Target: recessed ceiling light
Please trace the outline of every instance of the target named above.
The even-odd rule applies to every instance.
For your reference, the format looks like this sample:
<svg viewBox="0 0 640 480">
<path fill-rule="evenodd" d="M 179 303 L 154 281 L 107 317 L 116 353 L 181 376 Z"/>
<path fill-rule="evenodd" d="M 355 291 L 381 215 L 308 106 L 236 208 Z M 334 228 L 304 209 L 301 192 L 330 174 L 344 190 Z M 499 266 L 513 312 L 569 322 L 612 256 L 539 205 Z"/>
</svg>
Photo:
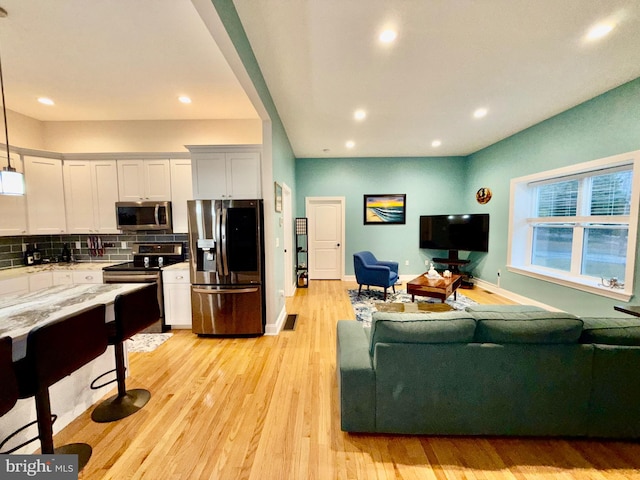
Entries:
<svg viewBox="0 0 640 480">
<path fill-rule="evenodd" d="M 482 118 L 486 116 L 488 112 L 489 111 L 485 108 L 479 108 L 474 111 L 473 116 L 476 118 Z"/>
<path fill-rule="evenodd" d="M 436 139 L 437 140 L 433 140 L 431 144 L 432 146 L 433 147 L 437 147 L 441 146 L 441 141 Z"/>
<path fill-rule="evenodd" d="M 345 144 L 347 148 L 351 149 L 355 147 L 355 142 L 351 140 L 349 141 L 347 141 L 346 144 Z"/>
<path fill-rule="evenodd" d="M 587 40 L 597 40 L 608 35 L 615 26 L 613 23 L 600 23 L 593 26 L 587 33 Z"/>
<path fill-rule="evenodd" d="M 192 102 L 190 98 L 187 96 L 179 96 L 178 99 L 181 103 L 188 104 L 189 104 Z"/>
<path fill-rule="evenodd" d="M 357 120 L 362 120 L 367 117 L 365 116 L 367 115 L 365 110 L 361 109 L 354 111 L 354 118 Z"/>
<path fill-rule="evenodd" d="M 393 30 L 389 29 L 387 29 L 382 32 L 379 37 L 379 40 L 384 43 L 391 43 L 395 40 L 397 36 L 397 32 Z"/>
<path fill-rule="evenodd" d="M 50 105 L 48 106 L 54 105 L 54 101 L 52 99 L 45 97 L 40 97 L 39 99 L 38 97 L 38 102 L 45 105 Z"/>
<path fill-rule="evenodd" d="M 610 33 L 614 29 L 614 25 L 610 23 L 602 23 L 596 25 L 590 29 L 586 36 L 587 40 L 593 41 L 604 37 Z"/>
</svg>

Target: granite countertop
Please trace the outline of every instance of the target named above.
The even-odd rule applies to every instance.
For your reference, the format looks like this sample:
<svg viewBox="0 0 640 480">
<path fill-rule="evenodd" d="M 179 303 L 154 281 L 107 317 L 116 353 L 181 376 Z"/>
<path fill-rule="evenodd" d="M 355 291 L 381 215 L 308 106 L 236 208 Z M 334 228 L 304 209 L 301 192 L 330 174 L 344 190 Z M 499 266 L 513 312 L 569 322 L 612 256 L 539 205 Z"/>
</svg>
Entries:
<svg viewBox="0 0 640 480">
<path fill-rule="evenodd" d="M 16 341 L 24 339 L 30 330 L 37 326 L 63 317 L 92 306 L 99 304 L 112 304 L 118 294 L 129 292 L 150 285 L 143 283 L 129 283 L 127 284 L 92 284 L 60 285 L 25 294 L 9 296 L 0 298 L 0 336 L 11 336 L 14 341 L 14 359 L 25 353 L 16 350 Z"/>
<path fill-rule="evenodd" d="M 50 271 L 76 271 L 101 270 L 105 267 L 118 264 L 123 262 L 77 262 L 73 263 L 52 263 L 33 266 L 27 266 L 0 270 L 0 280 L 18 277 L 25 275 Z"/>
</svg>

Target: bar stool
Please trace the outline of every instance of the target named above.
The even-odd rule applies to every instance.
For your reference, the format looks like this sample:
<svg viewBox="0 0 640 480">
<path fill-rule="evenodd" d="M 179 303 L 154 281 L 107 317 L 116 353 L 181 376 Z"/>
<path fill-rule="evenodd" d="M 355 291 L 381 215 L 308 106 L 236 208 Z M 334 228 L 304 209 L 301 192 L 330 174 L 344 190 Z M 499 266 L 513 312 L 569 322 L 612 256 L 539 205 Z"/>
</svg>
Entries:
<svg viewBox="0 0 640 480">
<path fill-rule="evenodd" d="M 126 417 L 140 410 L 149 400 L 151 395 L 148 390 L 140 389 L 126 390 L 125 378 L 126 370 L 124 352 L 124 341 L 157 321 L 161 317 L 157 295 L 157 285 L 153 283 L 142 288 L 116 297 L 114 302 L 115 320 L 107 323 L 109 345 L 114 345 L 116 368 L 116 379 L 99 385 L 94 385 L 97 381 L 114 370 L 107 372 L 96 379 L 92 384 L 91 388 L 99 388 L 117 380 L 118 388 L 118 393 L 99 404 L 93 411 L 91 416 L 94 421 L 100 423 L 112 422 Z"/>
<path fill-rule="evenodd" d="M 12 359 L 12 341 L 11 337 L 2 337 L 0 340 L 0 416 L 10 411 L 16 403 L 19 397 L 18 387 Z"/>
<path fill-rule="evenodd" d="M 83 469 L 92 454 L 92 447 L 83 443 L 76 443 L 54 448 L 53 437 L 53 421 L 50 402 L 49 387 L 99 356 L 107 349 L 107 339 L 105 321 L 105 305 L 100 304 L 34 328 L 28 334 L 26 356 L 14 362 L 19 391 L 19 398 L 35 397 L 36 407 L 36 421 L 38 428 L 38 436 L 23 444 L 23 446 L 39 437 L 43 454 L 78 454 L 78 468 Z"/>
</svg>

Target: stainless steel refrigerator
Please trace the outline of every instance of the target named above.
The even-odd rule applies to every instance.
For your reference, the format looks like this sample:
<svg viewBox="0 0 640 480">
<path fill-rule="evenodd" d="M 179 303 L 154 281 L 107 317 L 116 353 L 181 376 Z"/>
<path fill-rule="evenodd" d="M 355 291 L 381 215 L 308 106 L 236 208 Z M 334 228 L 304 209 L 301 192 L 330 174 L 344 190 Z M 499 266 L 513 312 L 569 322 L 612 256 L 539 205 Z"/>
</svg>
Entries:
<svg viewBox="0 0 640 480">
<path fill-rule="evenodd" d="M 192 331 L 200 335 L 241 336 L 260 335 L 264 333 L 265 316 L 264 269 L 263 200 L 188 200 L 189 241 L 192 319 Z"/>
</svg>

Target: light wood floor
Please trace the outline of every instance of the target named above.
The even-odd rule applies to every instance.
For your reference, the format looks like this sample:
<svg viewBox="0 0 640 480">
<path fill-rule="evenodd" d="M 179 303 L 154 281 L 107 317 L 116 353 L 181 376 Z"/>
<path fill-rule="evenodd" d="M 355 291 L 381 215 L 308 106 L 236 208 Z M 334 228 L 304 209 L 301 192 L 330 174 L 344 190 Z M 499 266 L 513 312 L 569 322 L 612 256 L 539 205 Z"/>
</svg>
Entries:
<svg viewBox="0 0 640 480">
<path fill-rule="evenodd" d="M 201 339 L 186 331 L 179 331 L 153 353 L 131 353 L 131 375 L 127 386 L 149 388 L 153 395 L 148 405 L 135 415 L 110 425 L 92 423 L 87 411 L 55 437 L 56 445 L 83 440 L 93 445 L 94 453 L 80 479 L 274 479 L 607 479 L 640 478 L 640 445 L 630 442 L 598 442 L 583 440 L 496 438 L 472 438 L 346 434 L 340 430 L 335 365 L 335 321 L 355 318 L 345 290 L 355 285 L 338 281 L 310 281 L 310 289 L 300 289 L 287 303 L 287 312 L 299 314 L 296 330 L 254 339 Z M 461 292 L 483 303 L 511 303 L 475 288 Z"/>
</svg>

